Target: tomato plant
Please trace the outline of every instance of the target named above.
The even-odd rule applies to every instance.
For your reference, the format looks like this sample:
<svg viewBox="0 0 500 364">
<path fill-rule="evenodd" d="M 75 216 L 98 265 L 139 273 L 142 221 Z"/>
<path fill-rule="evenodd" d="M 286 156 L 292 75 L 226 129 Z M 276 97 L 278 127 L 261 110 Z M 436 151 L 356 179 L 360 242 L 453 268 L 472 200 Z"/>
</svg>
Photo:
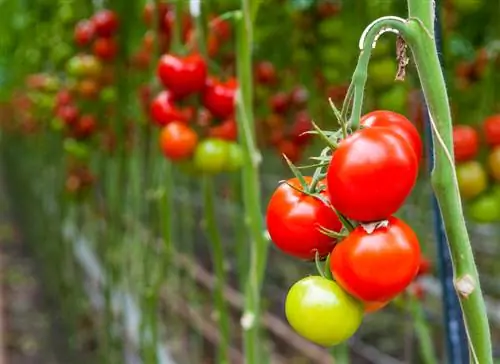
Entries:
<svg viewBox="0 0 500 364">
<path fill-rule="evenodd" d="M 164 126 L 160 134 L 160 147 L 164 155 L 171 160 L 176 161 L 186 159 L 192 155 L 198 142 L 198 137 L 195 131 L 183 122 L 173 121 Z"/>
<path fill-rule="evenodd" d="M 487 187 L 487 175 L 483 167 L 480 162 L 474 161 L 470 161 L 457 165 L 456 170 L 459 188 L 461 196 L 465 199 L 471 199 L 477 196 L 483 192 Z"/>
<path fill-rule="evenodd" d="M 285 312 L 287 320 L 297 333 L 315 343 L 324 346 L 331 346 L 336 345 L 350 338 L 357 330 L 362 322 L 363 314 L 363 306 L 339 287 L 337 283 L 319 276 L 309 276 L 295 283 L 288 292 L 285 303 Z"/>
<path fill-rule="evenodd" d="M 473 127 L 465 125 L 458 125 L 453 127 L 453 143 L 455 158 L 456 162 L 464 162 L 474 158 L 477 154 L 479 149 L 479 137 L 477 131 Z"/>
<path fill-rule="evenodd" d="M 399 209 L 411 191 L 416 181 L 418 170 L 418 163 L 414 151 L 408 142 L 400 136 L 397 132 L 387 128 L 377 127 L 361 129 L 340 142 L 332 157 L 327 173 L 328 188 L 331 202 L 336 209 L 347 217 L 359 221 L 375 221 L 387 218 Z"/>
<path fill-rule="evenodd" d="M 468 212 L 471 218 L 478 222 L 485 223 L 490 223 L 500 221 L 500 202 L 494 194 L 486 194 L 482 195 L 472 202 L 468 209 Z"/>
<path fill-rule="evenodd" d="M 487 118 L 484 122 L 483 127 L 486 141 L 491 147 L 495 146 L 500 145 L 500 114 L 494 115 Z"/>
<path fill-rule="evenodd" d="M 205 85 L 207 74 L 207 67 L 203 58 L 198 54 L 194 54 L 189 56 L 183 57 L 167 54 L 160 58 L 157 69 L 157 74 L 164 87 L 167 89 L 178 98 L 181 98 L 202 91 Z"/>
<path fill-rule="evenodd" d="M 363 226 L 359 226 L 333 249 L 330 260 L 330 265 L 333 276 L 340 286 L 353 296 L 363 301 L 385 302 L 393 298 L 404 290 L 414 279 L 419 269 L 420 263 L 420 247 L 417 237 L 411 228 L 401 220 L 391 216 L 385 224 L 378 225 L 371 233 Z"/>
<path fill-rule="evenodd" d="M 331 252 L 336 240 L 322 233 L 320 227 L 339 232 L 342 226 L 335 212 L 329 204 L 325 203 L 327 196 L 325 181 L 319 182 L 318 187 L 322 189 L 318 194 L 320 198 L 311 196 L 303 192 L 304 188 L 296 177 L 279 185 L 273 194 L 267 207 L 266 220 L 268 232 L 274 244 L 285 253 L 298 258 L 308 260 L 314 259 L 317 252 L 321 258 Z M 305 180 L 309 185 L 313 178 L 305 176 Z"/>
</svg>

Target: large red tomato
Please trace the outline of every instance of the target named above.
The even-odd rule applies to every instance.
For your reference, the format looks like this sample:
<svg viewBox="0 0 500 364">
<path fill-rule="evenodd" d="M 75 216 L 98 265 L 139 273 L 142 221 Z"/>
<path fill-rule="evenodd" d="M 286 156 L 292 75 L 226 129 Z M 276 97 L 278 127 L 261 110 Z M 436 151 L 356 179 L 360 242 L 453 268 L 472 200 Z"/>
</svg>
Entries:
<svg viewBox="0 0 500 364">
<path fill-rule="evenodd" d="M 335 280 L 351 295 L 363 301 L 372 302 L 385 302 L 393 298 L 404 290 L 414 279 L 419 269 L 421 256 L 419 242 L 413 230 L 404 222 L 394 217 L 389 217 L 387 226 L 379 226 L 371 233 L 367 232 L 363 226 L 359 226 L 346 238 L 335 246 L 330 257 L 330 267 Z"/>
<path fill-rule="evenodd" d="M 500 114 L 499 114 L 488 117 L 484 122 L 484 132 L 487 143 L 491 146 L 495 146 L 500 145 Z"/>
<path fill-rule="evenodd" d="M 92 16 L 92 21 L 95 27 L 96 34 L 102 37 L 109 37 L 115 34 L 118 28 L 119 23 L 117 15 L 111 10 L 107 9 L 103 9 Z"/>
<path fill-rule="evenodd" d="M 270 199 L 267 209 L 266 219 L 268 232 L 275 245 L 284 252 L 292 256 L 308 260 L 314 259 L 317 251 L 321 257 L 328 255 L 333 247 L 336 240 L 322 233 L 320 227 L 339 232 L 342 226 L 335 212 L 331 207 L 317 198 L 309 196 L 296 190 L 302 188 L 298 180 L 294 178 L 289 180 L 285 183 L 280 184 Z M 328 198 L 324 189 L 320 194 L 324 199 Z M 312 177 L 305 177 L 307 183 L 311 183 Z M 324 181 L 319 183 L 324 187 Z"/>
<path fill-rule="evenodd" d="M 414 186 L 418 172 L 418 163 L 414 152 L 409 143 L 396 132 L 388 128 L 378 127 L 362 129 L 343 140 L 333 155 L 327 173 L 328 188 L 330 195 L 330 199 L 334 207 L 348 218 L 359 221 L 372 221 L 383 220 L 395 213 L 402 205 Z"/>
<path fill-rule="evenodd" d="M 464 162 L 473 159 L 477 155 L 479 148 L 479 137 L 477 131 L 473 127 L 466 125 L 458 125 L 453 127 L 453 145 L 455 157 L 455 162 Z"/>
<path fill-rule="evenodd" d="M 229 118 L 233 116 L 235 108 L 235 93 L 238 85 L 235 79 L 231 78 L 225 82 L 220 82 L 215 79 L 208 79 L 205 87 L 203 91 L 202 100 L 203 104 L 215 117 L 223 119 Z"/>
<path fill-rule="evenodd" d="M 168 54 L 161 57 L 158 65 L 157 72 L 158 76 L 165 88 L 172 92 L 177 97 L 184 97 L 202 91 L 205 85 L 207 74 L 207 67 L 205 61 L 199 54 L 195 54 L 185 57 L 180 57 Z"/>
<path fill-rule="evenodd" d="M 197 133 L 183 122 L 171 122 L 162 129 L 160 136 L 160 146 L 164 155 L 171 160 L 176 161 L 182 160 L 190 157 L 194 153 L 198 140 Z"/>
<path fill-rule="evenodd" d="M 423 148 L 421 139 L 418 131 L 412 122 L 402 115 L 396 112 L 381 110 L 377 110 L 364 115 L 361 119 L 361 125 L 368 127 L 388 127 L 399 134 L 410 143 L 419 161 L 422 156 L 422 150 Z"/>
<path fill-rule="evenodd" d="M 150 114 L 153 120 L 157 124 L 160 126 L 164 126 L 171 122 L 176 121 L 188 122 L 188 116 L 186 112 L 180 109 L 174 104 L 174 100 L 172 95 L 167 91 L 162 91 L 155 97 L 151 103 L 150 108 Z"/>
</svg>

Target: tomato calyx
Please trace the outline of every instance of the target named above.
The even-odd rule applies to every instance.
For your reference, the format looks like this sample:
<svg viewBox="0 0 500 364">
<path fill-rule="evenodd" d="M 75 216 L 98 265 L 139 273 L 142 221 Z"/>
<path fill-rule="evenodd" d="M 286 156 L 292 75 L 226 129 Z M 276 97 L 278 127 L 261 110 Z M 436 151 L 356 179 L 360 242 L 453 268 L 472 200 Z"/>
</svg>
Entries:
<svg viewBox="0 0 500 364">
<path fill-rule="evenodd" d="M 384 228 L 388 227 L 389 223 L 389 221 L 387 220 L 382 220 L 380 221 L 373 222 L 367 223 L 361 223 L 360 226 L 365 230 L 367 234 L 372 234 L 375 230 L 380 228 Z"/>
</svg>

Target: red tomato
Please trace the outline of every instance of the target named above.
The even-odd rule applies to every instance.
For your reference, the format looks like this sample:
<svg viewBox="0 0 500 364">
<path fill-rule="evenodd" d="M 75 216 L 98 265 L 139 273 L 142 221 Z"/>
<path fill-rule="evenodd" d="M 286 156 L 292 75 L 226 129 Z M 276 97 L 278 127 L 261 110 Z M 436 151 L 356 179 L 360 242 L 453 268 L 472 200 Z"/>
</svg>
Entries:
<svg viewBox="0 0 500 364">
<path fill-rule="evenodd" d="M 156 21 L 160 29 L 165 32 L 170 32 L 169 24 L 164 21 L 165 18 L 170 9 L 168 4 L 164 2 L 159 2 L 156 10 L 155 5 L 152 1 L 151 3 L 146 4 L 143 11 L 143 19 L 145 23 L 149 26 L 151 26 L 153 22 L 153 18 L 156 17 Z"/>
<path fill-rule="evenodd" d="M 160 126 L 164 126 L 171 122 L 176 121 L 187 122 L 188 118 L 184 110 L 178 109 L 174 103 L 173 96 L 167 91 L 162 91 L 155 97 L 151 103 L 150 108 L 150 113 L 153 120 Z"/>
<path fill-rule="evenodd" d="M 56 95 L 55 105 L 57 107 L 70 104 L 72 101 L 72 96 L 69 90 L 65 89 L 60 89 Z"/>
<path fill-rule="evenodd" d="M 473 127 L 465 125 L 458 125 L 453 127 L 453 145 L 455 157 L 455 162 L 464 162 L 473 159 L 477 155 L 479 148 L 479 137 L 477 131 Z"/>
<path fill-rule="evenodd" d="M 237 125 L 234 119 L 228 119 L 218 125 L 210 127 L 208 134 L 209 137 L 221 139 L 229 141 L 233 141 L 237 140 L 238 135 L 237 130 Z"/>
<path fill-rule="evenodd" d="M 161 57 L 157 69 L 157 75 L 164 86 L 177 97 L 181 98 L 189 95 L 195 93 L 202 91 L 205 85 L 207 74 L 207 67 L 205 62 L 201 56 L 197 54 L 185 57 L 180 57 L 168 54 Z"/>
<path fill-rule="evenodd" d="M 284 155 L 293 163 L 295 163 L 299 161 L 302 155 L 302 152 L 300 148 L 296 144 L 289 140 L 281 140 L 280 142 L 279 140 L 278 148 L 280 155 Z"/>
<path fill-rule="evenodd" d="M 420 248 L 418 240 L 412 229 L 402 221 L 394 217 L 389 217 L 387 227 L 381 226 L 375 229 L 372 233 L 368 233 L 363 226 L 359 226 L 346 238 L 334 247 L 330 257 L 330 267 L 335 280 L 351 295 L 365 302 L 386 302 L 393 298 L 404 290 L 413 280 L 418 272 L 420 261 Z"/>
<path fill-rule="evenodd" d="M 255 74 L 257 82 L 264 85 L 274 85 L 277 81 L 276 71 L 274 66 L 271 62 L 267 61 L 260 61 L 256 66 Z"/>
<path fill-rule="evenodd" d="M 432 265 L 430 261 L 426 258 L 423 256 L 422 255 L 420 261 L 419 265 L 418 276 L 424 275 L 429 273 L 432 269 Z"/>
<path fill-rule="evenodd" d="M 283 92 L 280 92 L 271 97 L 270 102 L 270 106 L 272 111 L 277 114 L 285 114 L 288 109 L 290 105 L 290 98 L 288 94 Z"/>
<path fill-rule="evenodd" d="M 103 9 L 98 12 L 92 17 L 92 21 L 95 27 L 96 34 L 102 37 L 109 37 L 115 34 L 118 28 L 119 24 L 117 15 L 111 10 L 107 9 Z"/>
<path fill-rule="evenodd" d="M 233 116 L 235 109 L 235 94 L 238 84 L 234 78 L 231 78 L 225 82 L 220 82 L 215 79 L 208 79 L 202 95 L 202 100 L 203 104 L 215 117 L 223 119 L 229 118 Z"/>
<path fill-rule="evenodd" d="M 81 20 L 76 24 L 74 32 L 74 39 L 77 45 L 82 46 L 82 47 L 88 45 L 94 37 L 95 33 L 95 27 L 93 22 L 89 20 Z"/>
<path fill-rule="evenodd" d="M 227 20 L 221 19 L 218 17 L 213 18 L 213 16 L 209 24 L 210 29 L 217 38 L 222 41 L 227 41 L 231 36 L 231 26 L 229 22 Z"/>
<path fill-rule="evenodd" d="M 76 137 L 81 138 L 85 138 L 91 136 L 94 132 L 96 128 L 97 124 L 95 117 L 91 115 L 82 115 L 78 120 L 78 121 L 74 126 L 74 133 Z"/>
<path fill-rule="evenodd" d="M 488 117 L 484 122 L 484 132 L 487 143 L 492 147 L 500 145 L 500 114 L 499 114 Z"/>
<path fill-rule="evenodd" d="M 338 232 L 341 230 L 342 226 L 333 208 L 317 198 L 309 196 L 295 189 L 303 190 L 298 179 L 294 178 L 285 183 L 281 183 L 273 194 L 268 204 L 266 216 L 267 229 L 272 240 L 277 247 L 287 254 L 301 259 L 310 260 L 314 259 L 316 252 L 322 257 L 326 256 L 332 249 L 336 240 L 322 233 L 319 229 L 321 227 Z M 328 193 L 324 190 L 319 193 L 326 201 Z M 307 183 L 311 183 L 312 177 L 305 177 Z M 321 180 L 320 185 L 325 187 L 325 182 Z"/>
<path fill-rule="evenodd" d="M 425 297 L 426 292 L 424 288 L 421 283 L 417 282 L 413 282 L 408 288 L 408 293 L 416 298 L 417 300 L 421 301 L 426 298 Z"/>
<path fill-rule="evenodd" d="M 198 142 L 198 137 L 195 131 L 185 124 L 186 123 L 174 121 L 166 125 L 162 130 L 160 136 L 160 146 L 164 155 L 171 160 L 177 161 L 189 158 L 193 154 Z"/>
<path fill-rule="evenodd" d="M 382 110 L 377 110 L 364 115 L 361 119 L 361 125 L 368 127 L 388 127 L 399 134 L 410 143 L 419 161 L 422 156 L 422 152 L 423 148 L 421 139 L 418 131 L 411 121 L 404 116 L 395 112 Z"/>
<path fill-rule="evenodd" d="M 399 209 L 411 191 L 416 181 L 418 170 L 418 163 L 414 152 L 410 144 L 395 131 L 387 128 L 379 127 L 362 129 L 340 142 L 338 149 L 333 154 L 327 173 L 328 188 L 330 192 L 330 199 L 334 207 L 348 218 L 359 221 L 374 221 L 386 219 Z"/>
<path fill-rule="evenodd" d="M 79 111 L 77 107 L 73 105 L 69 104 L 71 105 L 64 105 L 60 106 L 57 110 L 57 117 L 59 117 L 64 123 L 67 126 L 75 124 L 78 119 L 79 115 Z"/>
<path fill-rule="evenodd" d="M 291 102 L 294 106 L 299 107 L 305 106 L 308 100 L 309 96 L 307 89 L 302 86 L 296 86 L 291 92 L 290 96 L 290 100 Z"/>
<path fill-rule="evenodd" d="M 182 37 L 181 37 L 183 42 L 186 42 L 188 34 L 193 26 L 193 24 L 192 19 L 190 15 L 185 13 L 183 17 L 182 18 Z M 169 11 L 165 16 L 163 20 L 165 24 L 164 25 L 165 29 L 172 29 L 174 28 L 174 24 L 176 20 L 175 17 L 175 12 Z"/>
<path fill-rule="evenodd" d="M 390 301 L 380 302 L 372 301 L 374 302 L 364 302 L 364 309 L 365 313 L 372 313 L 378 311 L 386 306 L 389 302 Z"/>
<path fill-rule="evenodd" d="M 93 45 L 93 49 L 94 55 L 98 57 L 103 60 L 108 61 L 112 60 L 116 57 L 118 50 L 118 46 L 116 42 L 113 38 L 105 38 L 101 37 L 96 39 Z"/>
<path fill-rule="evenodd" d="M 311 134 L 303 134 L 306 132 L 313 130 L 311 119 L 307 111 L 301 111 L 296 114 L 293 126 L 290 134 L 294 143 L 300 146 L 307 144 L 313 135 Z"/>
</svg>

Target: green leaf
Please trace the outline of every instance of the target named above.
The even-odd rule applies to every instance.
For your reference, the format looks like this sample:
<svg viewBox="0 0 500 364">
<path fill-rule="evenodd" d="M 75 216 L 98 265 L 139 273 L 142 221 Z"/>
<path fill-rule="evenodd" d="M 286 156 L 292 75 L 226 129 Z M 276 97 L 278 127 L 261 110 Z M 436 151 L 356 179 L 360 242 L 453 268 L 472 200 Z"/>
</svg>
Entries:
<svg viewBox="0 0 500 364">
<path fill-rule="evenodd" d="M 307 188 L 307 184 L 304 178 L 304 177 L 300 171 L 289 159 L 285 154 L 282 154 L 285 160 L 292 172 L 299 181 L 303 188 L 305 189 Z"/>
</svg>

